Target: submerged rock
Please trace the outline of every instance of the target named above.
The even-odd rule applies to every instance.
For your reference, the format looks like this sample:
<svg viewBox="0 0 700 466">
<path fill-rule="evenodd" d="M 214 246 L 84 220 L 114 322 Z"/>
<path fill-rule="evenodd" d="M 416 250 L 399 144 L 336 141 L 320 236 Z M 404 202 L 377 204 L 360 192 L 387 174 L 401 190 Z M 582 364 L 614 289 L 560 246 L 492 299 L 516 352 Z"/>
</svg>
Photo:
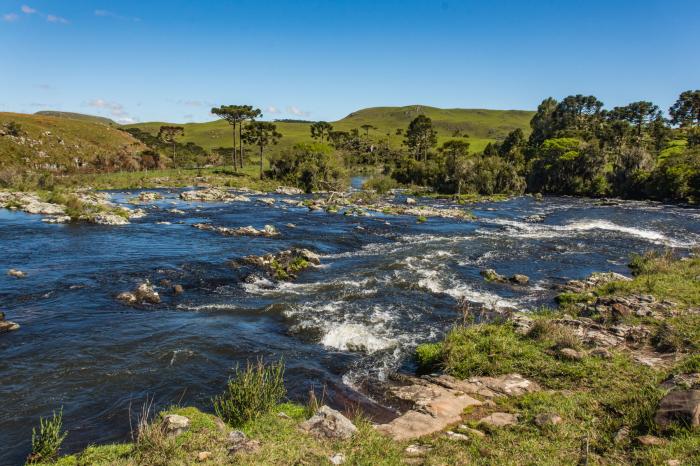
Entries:
<svg viewBox="0 0 700 466">
<path fill-rule="evenodd" d="M 5 314 L 2 312 L 0 312 L 0 334 L 3 333 L 17 330 L 20 328 L 19 324 L 9 321 L 5 320 Z"/>
<path fill-rule="evenodd" d="M 333 439 L 339 439 L 346 440 L 351 438 L 357 431 L 356 426 L 348 419 L 339 412 L 325 405 L 320 407 L 316 413 L 309 419 L 301 423 L 299 427 L 303 430 L 309 432 L 318 437 L 323 437 Z"/>
<path fill-rule="evenodd" d="M 217 226 L 205 223 L 199 223 L 192 226 L 198 229 L 209 231 L 214 231 L 221 234 L 231 236 L 262 236 L 269 237 L 278 236 L 280 233 L 273 225 L 265 225 L 264 228 L 259 230 L 252 226 L 241 227 L 237 228 L 232 228 Z"/>
<path fill-rule="evenodd" d="M 127 304 L 133 305 L 134 304 L 140 303 L 159 304 L 161 300 L 158 292 L 154 290 L 149 281 L 142 283 L 132 292 L 123 292 L 117 295 L 117 299 Z"/>
<path fill-rule="evenodd" d="M 521 285 L 527 285 L 529 282 L 529 277 L 525 275 L 521 274 L 515 274 L 509 278 L 510 282 L 514 284 Z"/>
<path fill-rule="evenodd" d="M 8 276 L 11 276 L 17 278 L 25 278 L 27 275 L 27 273 L 23 271 L 16 269 L 9 269 L 7 273 Z"/>
<path fill-rule="evenodd" d="M 96 224 L 105 225 L 125 225 L 130 223 L 129 220 L 122 216 L 112 213 L 99 213 L 92 218 L 92 222 Z"/>
<path fill-rule="evenodd" d="M 507 281 L 506 279 L 507 278 L 502 275 L 498 274 L 494 269 L 487 269 L 480 271 L 480 275 L 482 275 L 487 281 L 503 283 Z"/>
</svg>

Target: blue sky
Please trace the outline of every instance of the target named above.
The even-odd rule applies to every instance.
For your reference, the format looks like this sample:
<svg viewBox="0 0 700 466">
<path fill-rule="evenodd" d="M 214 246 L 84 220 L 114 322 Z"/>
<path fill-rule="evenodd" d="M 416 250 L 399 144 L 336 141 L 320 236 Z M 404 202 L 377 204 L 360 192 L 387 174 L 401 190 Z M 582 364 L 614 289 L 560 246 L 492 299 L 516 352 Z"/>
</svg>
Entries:
<svg viewBox="0 0 700 466">
<path fill-rule="evenodd" d="M 121 122 L 162 120 L 182 122 L 211 120 L 210 109 L 212 105 L 245 103 L 261 107 L 266 118 L 301 118 L 335 120 L 361 107 L 420 104 L 451 108 L 533 109 L 547 95 L 558 98 L 577 93 L 594 94 L 609 107 L 639 100 L 652 100 L 666 110 L 681 91 L 700 88 L 700 0 L 479 1 L 433 0 L 356 0 L 104 1 L 72 0 L 68 1 L 0 0 L 0 110 L 32 113 L 45 108 L 105 115 Z"/>
</svg>

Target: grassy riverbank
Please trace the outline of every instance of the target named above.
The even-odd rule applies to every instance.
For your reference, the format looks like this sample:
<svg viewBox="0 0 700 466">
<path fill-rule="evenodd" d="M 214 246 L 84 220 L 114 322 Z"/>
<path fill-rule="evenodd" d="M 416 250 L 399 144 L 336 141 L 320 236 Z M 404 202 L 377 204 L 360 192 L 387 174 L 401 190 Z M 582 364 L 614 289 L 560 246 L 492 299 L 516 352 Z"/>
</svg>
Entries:
<svg viewBox="0 0 700 466">
<path fill-rule="evenodd" d="M 378 465 L 421 464 L 693 464 L 700 456 L 700 435 L 690 427 L 680 424 L 662 427 L 655 422 L 654 413 L 668 388 L 659 385 L 674 375 L 700 372 L 699 348 L 697 310 L 700 305 L 700 258 L 680 260 L 666 255 L 649 255 L 633 259 L 634 280 L 614 281 L 594 287 L 555 310 L 539 310 L 528 315 L 529 327 L 524 333 L 515 320 L 456 326 L 441 342 L 421 345 L 416 356 L 423 369 L 443 371 L 460 379 L 518 373 L 539 384 L 542 389 L 519 396 L 498 397 L 477 407 L 469 408 L 462 415 L 461 437 L 448 436 L 441 432 L 413 441 L 395 441 L 379 433 L 359 412 L 353 420 L 359 431 L 349 440 L 320 439 L 300 430 L 299 426 L 315 409 L 286 402 L 235 428 L 257 442 L 255 448 L 230 455 L 227 448 L 227 433 L 233 428 L 212 415 L 193 408 L 172 407 L 150 422 L 155 427 L 131 443 L 89 447 L 81 453 L 60 458 L 57 463 L 63 466 L 89 464 L 331 464 L 331 458 L 340 453 L 348 464 Z M 561 318 L 579 318 L 585 307 L 574 303 L 609 296 L 627 297 L 636 293 L 652 294 L 658 300 L 674 298 L 672 318 L 619 319 L 616 323 L 642 325 L 651 330 L 649 345 L 611 347 L 604 351 L 590 347 L 563 324 Z M 663 327 L 676 329 L 683 337 L 683 344 L 665 352 L 673 356 L 665 363 L 651 367 L 634 360 L 637 352 L 654 351 L 655 331 Z M 169 439 L 158 427 L 164 414 L 179 414 L 191 420 L 188 432 Z M 512 426 L 487 428 L 477 421 L 493 411 L 515 414 L 518 422 Z M 540 423 L 541 416 L 558 417 L 555 423 Z M 565 358 L 563 348 L 573 349 L 579 356 Z M 416 449 L 425 452 L 417 458 Z"/>
</svg>

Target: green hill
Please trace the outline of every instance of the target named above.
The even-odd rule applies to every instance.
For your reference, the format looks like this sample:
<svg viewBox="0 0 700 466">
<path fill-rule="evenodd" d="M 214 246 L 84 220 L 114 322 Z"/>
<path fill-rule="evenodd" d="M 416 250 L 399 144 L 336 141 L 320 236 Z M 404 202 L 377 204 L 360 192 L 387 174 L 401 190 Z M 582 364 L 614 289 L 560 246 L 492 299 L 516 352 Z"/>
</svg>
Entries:
<svg viewBox="0 0 700 466">
<path fill-rule="evenodd" d="M 369 131 L 370 136 L 388 136 L 392 145 L 397 147 L 403 142 L 403 136 L 395 134 L 397 129 L 406 129 L 411 120 L 421 113 L 431 118 L 437 130 L 440 144 L 446 140 L 451 139 L 456 130 L 468 135 L 472 151 L 480 151 L 489 142 L 503 139 L 511 130 L 519 128 L 529 134 L 529 122 L 535 112 L 518 110 L 450 109 L 442 109 L 418 105 L 402 107 L 377 107 L 360 110 L 332 123 L 335 130 L 347 131 L 368 124 L 378 128 Z M 231 146 L 231 128 L 224 120 L 211 121 L 213 122 L 183 124 L 185 136 L 179 139 L 182 143 L 193 142 L 207 149 Z M 287 147 L 301 141 L 308 140 L 310 136 L 309 123 L 301 122 L 276 122 L 278 129 L 284 136 L 280 142 L 279 148 Z M 159 126 L 173 123 L 157 122 L 130 124 L 125 127 L 136 127 L 157 135 Z"/>
<path fill-rule="evenodd" d="M 0 166 L 3 170 L 13 168 L 25 172 L 48 171 L 58 173 L 85 171 L 108 170 L 112 168 L 127 167 L 132 157 L 146 149 L 144 145 L 127 133 L 111 126 L 85 119 L 77 119 L 39 114 L 32 115 L 26 114 L 0 112 Z"/>
<path fill-rule="evenodd" d="M 92 115 L 71 112 L 53 111 L 40 111 L 35 113 L 35 115 L 44 116 L 50 116 L 66 118 L 77 120 L 86 121 L 114 126 L 119 126 L 116 122 L 108 118 Z"/>
</svg>

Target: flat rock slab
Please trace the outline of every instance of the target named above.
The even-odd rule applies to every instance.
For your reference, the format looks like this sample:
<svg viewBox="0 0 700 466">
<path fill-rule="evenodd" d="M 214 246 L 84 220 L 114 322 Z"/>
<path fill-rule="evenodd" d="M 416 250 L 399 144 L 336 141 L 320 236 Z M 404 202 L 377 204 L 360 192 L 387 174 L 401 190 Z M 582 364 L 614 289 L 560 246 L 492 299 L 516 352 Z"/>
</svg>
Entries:
<svg viewBox="0 0 700 466">
<path fill-rule="evenodd" d="M 460 391 L 418 379 L 415 384 L 404 387 L 394 387 L 394 395 L 406 401 L 414 402 L 414 407 L 389 423 L 377 426 L 378 430 L 397 440 L 413 439 L 440 431 L 450 425 L 460 422 L 462 413 L 467 407 L 481 405 L 481 402 Z"/>
</svg>

